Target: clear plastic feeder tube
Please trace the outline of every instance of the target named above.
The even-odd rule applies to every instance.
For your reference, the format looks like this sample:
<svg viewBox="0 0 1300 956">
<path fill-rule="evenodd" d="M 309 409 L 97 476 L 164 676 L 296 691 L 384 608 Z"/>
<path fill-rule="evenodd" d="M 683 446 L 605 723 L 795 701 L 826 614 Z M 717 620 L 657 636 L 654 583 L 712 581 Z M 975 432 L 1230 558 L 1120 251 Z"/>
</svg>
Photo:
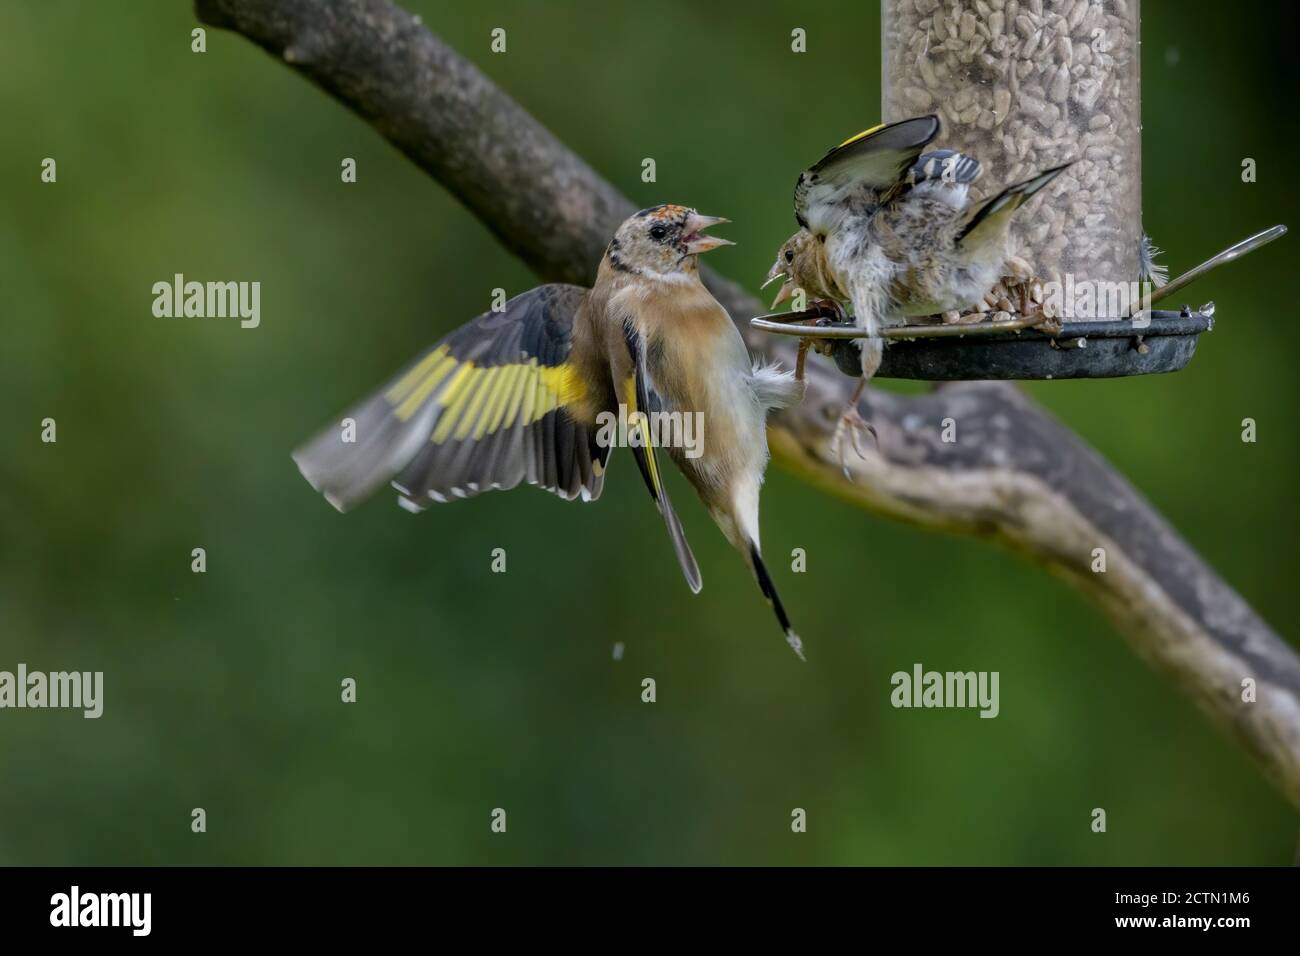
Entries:
<svg viewBox="0 0 1300 956">
<path fill-rule="evenodd" d="M 979 159 L 985 168 L 974 194 L 982 199 L 1053 166 L 1076 162 L 1014 219 L 1011 251 L 1028 261 L 1043 282 L 1131 283 L 1140 279 L 1141 195 L 1139 0 L 882 0 L 882 117 L 887 122 L 932 112 L 941 117 L 944 129 L 935 145 L 956 148 Z"/>
</svg>

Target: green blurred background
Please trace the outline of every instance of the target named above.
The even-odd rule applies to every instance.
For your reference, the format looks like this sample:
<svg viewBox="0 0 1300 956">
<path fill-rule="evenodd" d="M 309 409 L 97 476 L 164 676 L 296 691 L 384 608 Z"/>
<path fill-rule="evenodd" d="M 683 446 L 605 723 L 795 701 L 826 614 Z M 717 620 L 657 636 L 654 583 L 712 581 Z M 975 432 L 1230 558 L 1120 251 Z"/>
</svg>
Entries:
<svg viewBox="0 0 1300 956">
<path fill-rule="evenodd" d="M 67 711 L 0 711 L 0 863 L 378 863 L 1281 864 L 1293 858 L 1297 816 L 1237 749 L 1135 655 L 1093 605 L 1025 560 L 983 543 L 917 531 L 851 508 L 773 468 L 763 502 L 768 554 L 807 549 L 808 574 L 774 558 L 774 573 L 811 654 L 807 667 L 793 661 L 745 570 L 680 480 L 674 491 L 709 586 L 697 597 L 685 589 L 640 481 L 623 458 L 599 503 L 576 506 L 527 488 L 408 516 L 387 493 L 343 518 L 300 479 L 288 451 L 434 339 L 485 308 L 493 286 L 517 293 L 536 281 L 452 198 L 355 117 L 241 37 L 209 29 L 207 54 L 190 53 L 193 14 L 187 2 L 57 2 L 0 6 L 0 307 L 0 433 L 0 668 L 104 670 L 105 715 L 96 722 Z M 790 225 L 790 186 L 799 167 L 879 114 L 878 4 L 660 3 L 406 4 L 642 206 L 671 199 L 735 219 L 715 267 L 755 288 Z M 1186 372 L 1133 380 L 1033 384 L 1028 389 L 1121 469 L 1270 623 L 1288 633 L 1296 617 L 1294 235 L 1194 287 L 1186 301 L 1217 300 L 1219 325 Z M 1146 2 L 1144 13 L 1145 222 L 1175 274 L 1260 227 L 1299 220 L 1294 184 L 1296 82 L 1290 46 L 1269 4 Z M 920 661 L 928 668 L 1001 671 L 1001 715 L 891 709 L 889 675 Z M 151 285 L 174 275 L 262 282 L 262 324 L 153 318 Z M 810 53 L 789 52 L 791 27 L 807 28 Z M 343 156 L 359 160 L 359 183 L 339 183 Z M 491 808 L 508 810 L 508 834 L 489 834 Z M 494 26 L 508 28 L 509 53 L 488 52 Z M 340 704 L 339 682 L 356 677 L 359 703 Z M 790 833 L 791 807 L 807 808 L 808 833 Z M 38 182 L 45 156 L 58 159 L 58 184 Z M 190 808 L 207 809 L 208 833 L 190 833 Z M 191 548 L 207 548 L 208 573 L 190 573 Z M 58 444 L 39 442 L 42 418 L 58 420 Z M 489 553 L 506 548 L 509 573 L 490 574 Z M 1091 808 L 1107 808 L 1108 833 L 1090 832 Z M 658 184 L 639 181 L 644 156 L 657 158 Z M 1245 416 L 1260 422 L 1257 445 L 1239 440 Z M 1258 160 L 1259 183 L 1241 183 L 1242 158 Z M 658 680 L 658 703 L 640 703 L 644 676 Z"/>
</svg>

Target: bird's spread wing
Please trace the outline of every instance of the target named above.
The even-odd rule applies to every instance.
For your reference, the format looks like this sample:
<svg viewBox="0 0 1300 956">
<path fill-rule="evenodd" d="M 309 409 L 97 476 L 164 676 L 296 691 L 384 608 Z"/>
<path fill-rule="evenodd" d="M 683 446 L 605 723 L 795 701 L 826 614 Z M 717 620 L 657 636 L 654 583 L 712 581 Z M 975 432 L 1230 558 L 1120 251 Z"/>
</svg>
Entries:
<svg viewBox="0 0 1300 956">
<path fill-rule="evenodd" d="M 636 437 L 629 435 L 629 444 L 651 495 L 666 525 L 680 565 L 687 582 L 693 592 L 698 593 L 703 586 L 698 566 L 671 503 L 653 441 L 653 429 L 647 427 L 647 416 L 667 410 L 663 399 L 656 391 L 648 373 L 645 344 L 630 321 L 624 327 L 627 345 L 633 362 L 634 374 L 625 398 L 628 408 L 629 432 L 635 427 Z"/>
<path fill-rule="evenodd" d="M 909 183 L 915 186 L 925 182 L 933 182 L 963 184 L 967 185 L 977 180 L 983 172 L 981 163 L 976 159 L 951 149 L 939 149 L 922 154 L 909 169 L 906 178 Z"/>
<path fill-rule="evenodd" d="M 982 175 L 982 165 L 978 160 L 951 149 L 939 149 L 922 154 L 909 169 L 903 178 L 885 197 L 882 202 L 889 202 L 894 198 L 908 194 L 937 199 L 960 211 L 966 209 L 970 185 Z"/>
<path fill-rule="evenodd" d="M 340 511 L 347 510 L 388 480 L 400 491 L 402 505 L 417 511 L 432 502 L 514 487 L 524 480 L 566 498 L 594 499 L 600 494 L 609 448 L 597 445 L 596 430 L 577 422 L 566 409 L 585 395 L 584 383 L 569 363 L 573 320 L 587 290 L 575 286 L 556 284 L 540 286 L 507 302 L 503 311 L 485 313 L 445 337 L 375 394 L 292 454 L 305 478 Z"/>
<path fill-rule="evenodd" d="M 977 245 L 986 240 L 1004 235 L 1010 218 L 1015 211 L 1072 164 L 1068 163 L 1045 171 L 1034 178 L 1010 186 L 975 209 L 968 218 L 957 237 L 957 242 L 966 246 Z"/>
<path fill-rule="evenodd" d="M 816 232 L 825 225 L 828 214 L 848 191 L 863 188 L 883 192 L 900 181 L 928 143 L 935 139 L 941 129 L 938 118 L 931 115 L 876 127 L 858 134 L 833 149 L 816 164 L 801 174 L 795 187 L 795 213 L 799 224 Z"/>
</svg>

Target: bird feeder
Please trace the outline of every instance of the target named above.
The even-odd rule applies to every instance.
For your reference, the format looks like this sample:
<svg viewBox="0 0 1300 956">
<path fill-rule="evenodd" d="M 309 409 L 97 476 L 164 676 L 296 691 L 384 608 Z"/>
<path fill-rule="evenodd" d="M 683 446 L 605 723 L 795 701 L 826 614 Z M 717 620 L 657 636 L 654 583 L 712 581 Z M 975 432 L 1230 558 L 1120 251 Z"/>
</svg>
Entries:
<svg viewBox="0 0 1300 956">
<path fill-rule="evenodd" d="M 1197 336 L 1213 327 L 1213 305 L 1164 313 L 1150 308 L 1208 271 L 1286 233 L 1280 225 L 1251 237 L 1167 284 L 1141 225 L 1140 0 L 882 0 L 882 120 L 888 123 L 931 112 L 941 118 L 942 132 L 932 148 L 953 148 L 980 161 L 984 171 L 971 190 L 973 204 L 1046 169 L 1073 164 L 1015 215 L 1009 251 L 1029 265 L 1042 312 L 1033 323 L 994 293 L 955 323 L 921 322 L 884 330 L 888 344 L 878 376 L 932 380 L 1108 377 L 1176 371 L 1194 355 Z M 758 317 L 752 324 L 769 332 L 831 341 L 827 348 L 846 372 L 857 375 L 859 328 L 822 317 L 815 311 Z M 1058 320 L 1040 329 L 1042 317 Z"/>
</svg>

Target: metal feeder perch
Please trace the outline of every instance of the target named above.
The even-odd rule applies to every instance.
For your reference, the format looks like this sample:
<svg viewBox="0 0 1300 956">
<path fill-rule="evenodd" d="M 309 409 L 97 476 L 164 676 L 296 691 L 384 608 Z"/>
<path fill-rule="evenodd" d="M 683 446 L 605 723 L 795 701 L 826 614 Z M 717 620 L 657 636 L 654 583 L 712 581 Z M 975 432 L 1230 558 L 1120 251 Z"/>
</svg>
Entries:
<svg viewBox="0 0 1300 956">
<path fill-rule="evenodd" d="M 1068 278 L 1076 286 L 1152 281 L 1160 273 L 1143 230 L 1141 208 L 1141 143 L 1140 0 L 1026 0 L 990 3 L 985 0 L 881 0 L 882 122 L 894 122 L 931 112 L 940 118 L 943 130 L 934 145 L 955 149 L 980 161 L 984 173 L 976 186 L 985 199 L 1041 170 L 1071 164 L 1011 225 L 1011 246 L 1037 280 L 1061 289 Z M 1157 290 L 1140 306 L 1128 302 L 1113 309 L 1144 309 L 1139 322 L 1122 315 L 1061 313 L 1062 332 L 1035 330 L 1042 320 L 1016 315 L 1011 321 L 945 325 L 931 319 L 881 332 L 888 341 L 879 376 L 923 380 L 1036 379 L 1110 377 L 1176 371 L 1191 361 L 1199 334 L 1212 328 L 1212 308 L 1152 313 L 1151 306 L 1210 270 L 1286 233 L 1279 225 L 1242 242 Z M 759 317 L 752 325 L 769 332 L 835 341 L 829 348 L 839 367 L 851 375 L 860 375 L 856 327 L 823 321 L 820 311 Z"/>
<path fill-rule="evenodd" d="M 1194 355 L 1199 335 L 1214 328 L 1212 303 L 1195 312 L 1186 306 L 1180 311 L 1152 311 L 1142 318 L 1065 322 L 1060 332 L 1050 333 L 1033 327 L 1042 323 L 1042 316 L 1018 316 L 1011 321 L 962 324 L 914 324 L 885 328 L 880 335 L 889 341 L 877 377 L 931 381 L 968 380 L 1037 380 L 1119 377 L 1177 371 L 1185 367 Z M 828 308 L 759 316 L 750 321 L 753 327 L 770 333 L 830 341 L 830 355 L 845 374 L 857 377 L 862 372 L 855 340 L 865 336 L 852 322 L 840 323 Z M 1151 303 L 1167 298 L 1209 271 L 1285 235 L 1287 228 L 1280 224 L 1244 240 L 1166 284 L 1151 295 Z"/>
</svg>

